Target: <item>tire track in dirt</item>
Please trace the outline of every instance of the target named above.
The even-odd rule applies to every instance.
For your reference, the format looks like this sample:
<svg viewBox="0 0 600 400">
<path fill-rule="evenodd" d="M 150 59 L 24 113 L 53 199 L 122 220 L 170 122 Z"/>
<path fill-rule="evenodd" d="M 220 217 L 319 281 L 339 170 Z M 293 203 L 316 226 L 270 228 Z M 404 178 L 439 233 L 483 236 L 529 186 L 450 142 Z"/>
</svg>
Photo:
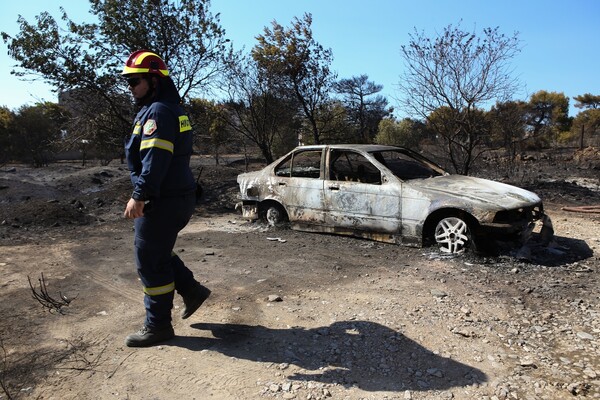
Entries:
<svg viewBox="0 0 600 400">
<path fill-rule="evenodd" d="M 104 273 L 91 269 L 83 273 L 86 279 L 90 279 L 95 283 L 101 285 L 105 289 L 122 297 L 124 297 L 134 302 L 140 302 L 143 296 L 140 284 L 139 289 L 134 289 L 128 285 L 108 276 Z"/>
<path fill-rule="evenodd" d="M 136 376 L 143 377 L 144 383 L 143 391 L 149 396 L 153 395 L 161 398 L 161 393 L 166 396 L 164 388 L 168 387 L 168 398 L 175 398 L 178 394 L 185 397 L 193 394 L 199 398 L 217 398 L 229 399 L 239 397 L 240 390 L 252 393 L 257 391 L 256 382 L 251 378 L 255 374 L 248 374 L 248 369 L 254 369 L 249 363 L 238 360 L 239 368 L 224 367 L 223 357 L 208 351 L 194 352 L 181 348 L 168 348 L 157 354 L 142 354 L 143 350 L 137 353 L 138 359 L 142 356 L 144 360 L 129 363 L 127 375 L 135 381 Z M 204 373 L 200 374 L 193 366 L 202 363 Z M 233 388 L 232 393 L 227 388 Z"/>
<path fill-rule="evenodd" d="M 77 265 L 77 274 L 80 280 L 83 280 L 82 287 L 87 287 L 90 283 L 99 285 L 110 293 L 105 298 L 124 298 L 137 302 L 143 297 L 141 285 L 137 280 L 135 273 L 135 267 L 131 259 L 122 259 L 119 255 L 122 249 L 128 249 L 130 245 L 122 234 L 115 234 L 111 228 L 108 232 L 94 231 L 94 236 L 86 236 L 85 240 L 80 241 L 70 249 L 70 256 L 73 265 Z M 115 293 L 119 296 L 111 296 Z"/>
</svg>

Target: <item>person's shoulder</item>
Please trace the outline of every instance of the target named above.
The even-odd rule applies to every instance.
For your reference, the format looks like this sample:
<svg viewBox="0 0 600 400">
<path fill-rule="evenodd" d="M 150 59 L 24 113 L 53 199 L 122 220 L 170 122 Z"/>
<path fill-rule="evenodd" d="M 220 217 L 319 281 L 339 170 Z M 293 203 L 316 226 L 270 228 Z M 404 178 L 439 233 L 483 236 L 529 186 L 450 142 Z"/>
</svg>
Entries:
<svg viewBox="0 0 600 400">
<path fill-rule="evenodd" d="M 161 115 L 166 116 L 176 116 L 180 114 L 180 109 L 177 104 L 161 101 L 156 101 L 150 105 L 150 110 L 149 110 L 151 114 L 161 116 Z"/>
</svg>

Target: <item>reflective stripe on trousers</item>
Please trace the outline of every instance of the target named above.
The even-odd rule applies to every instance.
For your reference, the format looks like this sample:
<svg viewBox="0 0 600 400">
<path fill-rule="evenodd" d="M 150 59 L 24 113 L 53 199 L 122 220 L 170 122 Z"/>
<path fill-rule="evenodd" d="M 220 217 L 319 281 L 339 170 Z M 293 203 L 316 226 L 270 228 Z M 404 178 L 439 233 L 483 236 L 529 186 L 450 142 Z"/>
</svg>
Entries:
<svg viewBox="0 0 600 400">
<path fill-rule="evenodd" d="M 171 324 L 171 311 L 173 304 L 174 290 L 183 293 L 194 284 L 193 274 L 184 264 L 178 256 L 174 255 L 173 250 L 179 231 L 186 226 L 195 208 L 195 193 L 190 195 L 152 200 L 144 207 L 144 216 L 135 220 L 135 235 L 134 246 L 137 269 L 138 274 L 143 284 L 145 296 L 144 301 L 146 309 L 146 325 L 152 327 L 161 327 Z"/>
</svg>

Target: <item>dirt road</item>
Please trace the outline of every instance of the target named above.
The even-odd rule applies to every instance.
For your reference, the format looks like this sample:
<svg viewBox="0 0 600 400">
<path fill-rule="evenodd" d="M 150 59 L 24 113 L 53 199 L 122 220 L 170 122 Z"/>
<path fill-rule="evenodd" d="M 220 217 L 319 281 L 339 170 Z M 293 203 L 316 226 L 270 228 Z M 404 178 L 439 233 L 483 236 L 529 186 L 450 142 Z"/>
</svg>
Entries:
<svg viewBox="0 0 600 400">
<path fill-rule="evenodd" d="M 3 398 L 70 399 L 544 399 L 600 398 L 600 216 L 561 211 L 568 198 L 548 192 L 547 209 L 555 224 L 556 242 L 550 249 L 533 249 L 528 261 L 509 255 L 497 257 L 467 256 L 444 259 L 433 249 L 408 248 L 349 238 L 298 232 L 247 223 L 232 211 L 236 170 L 205 171 L 207 198 L 180 237 L 175 249 L 197 276 L 214 294 L 188 321 L 179 319 L 180 297 L 174 311 L 175 339 L 160 346 L 144 349 L 125 348 L 123 339 L 143 322 L 142 293 L 133 262 L 131 223 L 120 218 L 128 183 L 120 167 L 73 168 L 51 179 L 35 170 L 16 180 L 17 171 L 1 173 L 4 199 L 21 199 L 37 185 L 37 198 L 1 203 L 3 213 L 0 227 L 1 319 Z M 42 272 L 50 295 L 57 300 L 64 296 L 71 300 L 63 314 L 48 311 L 33 299 L 28 277 L 36 287 Z M 592 191 L 586 202 L 597 203 L 600 196 Z"/>
</svg>

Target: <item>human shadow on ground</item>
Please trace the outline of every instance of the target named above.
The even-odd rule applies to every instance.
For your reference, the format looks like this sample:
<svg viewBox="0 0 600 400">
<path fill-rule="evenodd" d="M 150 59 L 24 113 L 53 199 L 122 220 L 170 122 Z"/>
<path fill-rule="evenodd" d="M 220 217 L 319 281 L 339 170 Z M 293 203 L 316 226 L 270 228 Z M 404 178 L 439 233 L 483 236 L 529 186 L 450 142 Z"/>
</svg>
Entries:
<svg viewBox="0 0 600 400">
<path fill-rule="evenodd" d="M 177 337 L 168 344 L 196 351 L 209 349 L 231 357 L 253 361 L 295 365 L 303 369 L 286 377 L 291 380 L 313 381 L 327 383 L 337 383 L 347 387 L 355 386 L 367 391 L 434 390 L 445 390 L 455 387 L 462 387 L 487 382 L 487 377 L 483 372 L 473 367 L 436 354 L 396 331 L 376 323 L 364 321 L 343 321 L 334 323 L 329 326 L 310 329 L 295 327 L 284 329 L 274 329 L 258 325 L 203 323 L 193 324 L 192 328 L 212 334 L 212 337 Z"/>
</svg>

